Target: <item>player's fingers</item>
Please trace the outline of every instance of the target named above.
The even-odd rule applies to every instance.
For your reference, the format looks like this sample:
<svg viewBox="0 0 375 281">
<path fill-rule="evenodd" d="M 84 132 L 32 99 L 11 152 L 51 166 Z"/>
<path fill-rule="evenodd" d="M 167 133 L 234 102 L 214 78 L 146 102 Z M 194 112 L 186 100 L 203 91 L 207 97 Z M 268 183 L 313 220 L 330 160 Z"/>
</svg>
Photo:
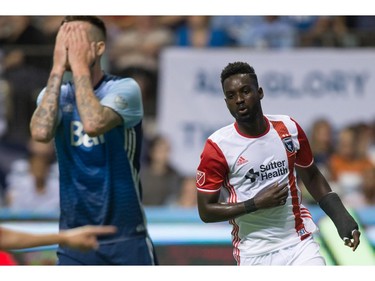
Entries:
<svg viewBox="0 0 375 281">
<path fill-rule="evenodd" d="M 91 244 L 90 247 L 90 249 L 97 250 L 99 248 L 99 244 L 97 240 L 95 239 L 89 244 Z"/>
<path fill-rule="evenodd" d="M 285 183 L 279 186 L 278 195 L 280 198 L 281 199 L 285 199 L 285 198 L 288 194 L 288 185 Z"/>
<path fill-rule="evenodd" d="M 349 247 L 352 247 L 353 245 L 352 241 L 348 238 L 344 238 L 343 241 L 344 239 L 344 244 Z"/>
<path fill-rule="evenodd" d="M 345 237 L 343 238 L 345 245 L 353 249 L 354 252 L 360 244 L 360 238 L 359 238 L 361 234 L 359 230 L 356 229 L 352 231 L 352 239 Z"/>
<path fill-rule="evenodd" d="M 286 186 L 286 184 L 282 183 L 284 184 L 281 184 L 277 182 L 273 184 L 270 187 L 275 194 L 279 193 L 285 190 Z"/>
<path fill-rule="evenodd" d="M 95 235 L 100 235 L 111 234 L 116 233 L 117 229 L 115 226 L 90 226 L 87 230 L 91 233 Z"/>
<path fill-rule="evenodd" d="M 361 234 L 359 230 L 355 230 L 352 232 L 353 238 L 353 251 L 355 251 L 356 250 L 360 243 L 360 236 Z"/>
</svg>

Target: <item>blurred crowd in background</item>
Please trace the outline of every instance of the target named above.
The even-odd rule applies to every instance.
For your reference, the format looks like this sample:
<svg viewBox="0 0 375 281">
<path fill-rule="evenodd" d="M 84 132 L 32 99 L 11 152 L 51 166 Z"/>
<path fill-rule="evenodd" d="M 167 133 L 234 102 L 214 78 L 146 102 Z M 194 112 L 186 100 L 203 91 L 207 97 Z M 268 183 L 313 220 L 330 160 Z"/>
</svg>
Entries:
<svg viewBox="0 0 375 281">
<path fill-rule="evenodd" d="M 171 206 L 190 207 L 195 206 L 195 179 L 182 176 L 169 164 L 170 142 L 155 130 L 155 121 L 157 116 L 159 55 L 164 48 L 174 46 L 192 48 L 216 48 L 225 47 L 259 49 L 316 48 L 375 48 L 375 16 L 151 16 L 103 16 L 108 31 L 107 54 L 104 60 L 105 70 L 113 74 L 132 77 L 137 80 L 142 89 L 145 114 L 144 124 L 145 134 L 141 175 L 143 184 L 144 204 L 148 206 Z M 53 144 L 34 143 L 30 138 L 29 122 L 36 105 L 36 97 L 47 82 L 51 65 L 55 38 L 63 16 L 0 16 L 0 207 L 18 211 L 45 212 L 59 212 L 58 173 Z M 316 162 L 331 183 L 333 189 L 340 194 L 348 206 L 357 207 L 375 205 L 375 123 L 348 124 L 345 128 L 334 128 L 328 119 L 312 120 L 311 128 L 304 128 L 309 137 Z M 308 203 L 314 203 L 308 193 L 303 198 Z"/>
</svg>

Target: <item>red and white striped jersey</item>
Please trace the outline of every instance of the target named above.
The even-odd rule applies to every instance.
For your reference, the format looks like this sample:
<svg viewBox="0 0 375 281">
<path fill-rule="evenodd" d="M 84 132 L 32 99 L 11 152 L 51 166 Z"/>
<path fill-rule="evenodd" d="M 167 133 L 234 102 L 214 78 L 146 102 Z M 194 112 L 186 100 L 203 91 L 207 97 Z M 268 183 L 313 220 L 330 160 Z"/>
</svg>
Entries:
<svg viewBox="0 0 375 281">
<path fill-rule="evenodd" d="M 307 137 L 301 127 L 289 116 L 281 115 L 264 115 L 267 122 L 267 129 L 265 133 L 256 137 L 245 135 L 239 132 L 237 123 L 230 124 L 214 132 L 207 140 L 201 156 L 201 161 L 197 169 L 196 182 L 198 192 L 220 192 L 221 202 L 242 202 L 255 196 L 259 191 L 272 185 L 277 182 L 281 184 L 288 181 L 289 194 L 285 205 L 256 211 L 239 217 L 230 221 L 233 226 L 232 239 L 234 250 L 233 254 L 238 263 L 241 256 L 251 257 L 271 252 L 295 244 L 309 236 L 318 229 L 312 220 L 310 212 L 301 203 L 301 191 L 297 184 L 295 165 L 308 168 L 313 162 L 313 157 Z"/>
</svg>

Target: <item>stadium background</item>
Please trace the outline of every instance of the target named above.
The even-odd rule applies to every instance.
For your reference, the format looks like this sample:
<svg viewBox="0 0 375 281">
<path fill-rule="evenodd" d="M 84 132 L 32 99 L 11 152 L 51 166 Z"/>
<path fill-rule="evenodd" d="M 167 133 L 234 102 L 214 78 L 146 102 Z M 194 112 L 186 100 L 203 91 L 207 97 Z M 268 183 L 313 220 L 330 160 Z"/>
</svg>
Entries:
<svg viewBox="0 0 375 281">
<path fill-rule="evenodd" d="M 375 33 L 374 17 L 328 17 L 326 22 L 321 23 L 321 36 L 309 41 L 305 38 L 317 23 L 316 17 L 285 17 L 273 27 L 285 27 L 285 22 L 293 23 L 296 41 L 286 42 L 280 37 L 277 43 L 267 44 L 265 40 L 241 42 L 232 39 L 225 41 L 213 41 L 209 44 L 184 43 L 173 39 L 187 21 L 185 17 L 104 17 L 109 27 L 109 55 L 103 59 L 106 70 L 146 80 L 144 88 L 146 138 L 158 134 L 167 137 L 171 145 L 170 161 L 179 174 L 187 178 L 194 177 L 195 169 L 204 140 L 214 129 L 231 122 L 220 93 L 219 74 L 222 67 L 230 61 L 244 60 L 252 64 L 259 75 L 260 83 L 265 90 L 264 108 L 266 112 L 291 114 L 308 130 L 316 119 L 323 117 L 329 119 L 337 130 L 350 124 L 359 122 L 372 123 L 375 119 L 375 99 L 372 91 L 375 87 L 374 47 Z M 1 117 L 1 134 L 0 163 L 4 173 L 8 172 L 10 159 L 22 157 L 28 135 L 27 126 L 31 109 L 35 104 L 35 95 L 46 80 L 51 60 L 53 38 L 61 17 L 25 17 L 26 26 L 44 31 L 44 39 L 38 39 L 35 34 L 24 40 L 12 39 L 12 32 L 8 23 L 13 17 L 0 16 L 1 81 L 13 82 L 14 106 L 9 118 Z M 161 264 L 193 265 L 198 264 L 235 264 L 231 254 L 230 227 L 228 223 L 205 224 L 200 221 L 193 202 L 184 206 L 173 205 L 145 206 L 151 235 L 155 241 Z M 349 210 L 359 219 L 363 233 L 360 249 L 355 254 L 341 245 L 335 229 L 316 205 L 308 205 L 322 232 L 317 236 L 329 264 L 350 265 L 360 265 L 375 264 L 375 206 L 355 206 Z M 0 218 L 3 225 L 32 232 L 57 231 L 58 212 L 42 213 L 10 209 L 1 201 Z M 20 264 L 53 264 L 55 260 L 55 246 L 12 252 Z M 260 17 L 249 17 L 210 18 L 205 19 L 206 28 L 225 22 L 233 24 L 232 32 L 242 19 L 244 30 L 256 35 L 258 29 L 267 34 L 266 26 L 259 24 Z M 143 36 L 149 39 L 145 44 L 153 45 L 155 49 L 137 53 L 123 42 L 128 40 L 137 45 Z M 14 50 L 20 50 L 25 59 L 20 68 L 9 66 L 9 54 L 13 54 L 13 62 L 20 58 Z M 0 99 L 7 90 L 2 82 Z M 0 104 L 0 113 L 5 112 L 5 101 Z M 133 37 L 124 36 L 130 30 Z"/>
</svg>

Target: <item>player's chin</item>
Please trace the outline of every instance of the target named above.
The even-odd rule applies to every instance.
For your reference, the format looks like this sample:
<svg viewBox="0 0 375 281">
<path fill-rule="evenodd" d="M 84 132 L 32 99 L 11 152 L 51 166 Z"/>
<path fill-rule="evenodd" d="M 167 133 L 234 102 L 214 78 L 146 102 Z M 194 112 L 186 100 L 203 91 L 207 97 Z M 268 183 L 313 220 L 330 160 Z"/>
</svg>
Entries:
<svg viewBox="0 0 375 281">
<path fill-rule="evenodd" d="M 255 117 L 252 115 L 248 113 L 244 114 L 236 114 L 236 120 L 239 122 L 250 122 L 254 121 Z"/>
</svg>

